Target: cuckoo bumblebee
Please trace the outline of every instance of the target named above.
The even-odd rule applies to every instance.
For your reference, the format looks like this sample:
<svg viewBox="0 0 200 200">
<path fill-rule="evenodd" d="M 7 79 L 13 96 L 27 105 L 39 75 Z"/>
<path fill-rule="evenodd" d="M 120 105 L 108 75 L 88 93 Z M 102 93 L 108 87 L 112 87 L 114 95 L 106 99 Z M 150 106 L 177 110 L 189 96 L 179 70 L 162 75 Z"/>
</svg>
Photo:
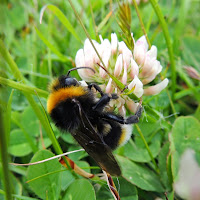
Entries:
<svg viewBox="0 0 200 200">
<path fill-rule="evenodd" d="M 101 168 L 110 174 L 116 176 L 120 176 L 121 172 L 120 168 L 112 153 L 113 150 L 127 142 L 132 133 L 132 124 L 138 122 L 142 112 L 142 107 L 139 106 L 135 115 L 125 118 L 112 112 L 106 111 L 105 107 L 109 102 L 110 100 L 119 98 L 116 94 L 110 94 L 104 93 L 98 85 L 94 83 L 84 86 L 74 78 L 69 75 L 71 71 L 86 68 L 95 71 L 91 68 L 87 67 L 77 67 L 79 68 L 74 68 L 68 71 L 67 75 L 63 75 L 53 81 L 50 87 L 50 94 L 47 103 L 47 110 L 56 126 L 63 131 L 70 132 L 75 139 L 96 162 Z M 92 89 L 93 88 L 100 93 L 100 97 L 98 101 Z"/>
</svg>

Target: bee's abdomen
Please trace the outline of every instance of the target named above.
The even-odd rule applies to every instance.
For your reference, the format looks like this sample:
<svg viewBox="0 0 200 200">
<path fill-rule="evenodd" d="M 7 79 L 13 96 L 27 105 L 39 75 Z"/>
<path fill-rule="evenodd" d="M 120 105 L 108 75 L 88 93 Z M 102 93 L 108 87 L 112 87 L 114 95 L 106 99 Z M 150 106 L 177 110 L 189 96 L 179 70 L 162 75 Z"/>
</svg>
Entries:
<svg viewBox="0 0 200 200">
<path fill-rule="evenodd" d="M 109 121 L 109 127 L 109 128 L 105 133 L 105 128 L 106 126 L 107 128 L 108 124 L 105 123 L 103 126 L 104 126 L 103 133 L 104 134 L 103 138 L 106 144 L 113 150 L 120 146 L 124 145 L 130 138 L 132 133 L 132 125 L 122 125 L 118 123 Z"/>
</svg>

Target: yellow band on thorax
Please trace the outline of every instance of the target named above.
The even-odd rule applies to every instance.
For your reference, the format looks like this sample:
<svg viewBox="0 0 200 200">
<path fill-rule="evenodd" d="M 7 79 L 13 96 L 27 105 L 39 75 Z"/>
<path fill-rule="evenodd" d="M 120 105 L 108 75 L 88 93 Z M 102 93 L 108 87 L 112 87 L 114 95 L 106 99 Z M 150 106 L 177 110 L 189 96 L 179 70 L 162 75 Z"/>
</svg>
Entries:
<svg viewBox="0 0 200 200">
<path fill-rule="evenodd" d="M 48 98 L 47 105 L 47 112 L 50 113 L 54 109 L 57 104 L 69 98 L 77 97 L 85 94 L 86 92 L 83 87 L 79 86 L 80 87 L 76 87 L 72 86 L 73 87 L 62 88 L 58 90 L 51 93 Z"/>
</svg>

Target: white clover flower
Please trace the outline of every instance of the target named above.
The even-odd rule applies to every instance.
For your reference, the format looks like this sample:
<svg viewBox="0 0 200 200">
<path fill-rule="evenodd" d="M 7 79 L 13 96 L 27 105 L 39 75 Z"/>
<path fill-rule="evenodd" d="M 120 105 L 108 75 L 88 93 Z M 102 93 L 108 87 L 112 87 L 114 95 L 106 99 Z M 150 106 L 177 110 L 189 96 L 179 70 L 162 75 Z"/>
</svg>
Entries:
<svg viewBox="0 0 200 200">
<path fill-rule="evenodd" d="M 195 158 L 195 153 L 193 150 L 189 149 L 187 149 L 184 153 L 182 157 L 181 157 L 179 170 L 178 174 L 179 178 L 178 181 L 176 181 L 174 185 L 175 191 L 181 198 L 191 200 L 199 200 L 200 198 L 200 167 L 197 162 Z"/>
<path fill-rule="evenodd" d="M 134 40 L 134 51 L 132 52 L 126 45 L 123 41 L 119 42 L 116 33 L 111 33 L 111 42 L 107 39 L 103 39 L 100 34 L 100 38 L 101 44 L 93 40 L 94 45 L 96 48 L 107 70 L 125 85 L 139 98 L 143 95 L 155 95 L 162 91 L 168 84 L 168 79 L 165 79 L 161 82 L 155 85 L 148 87 L 144 86 L 153 81 L 157 75 L 162 71 L 162 67 L 157 59 L 157 48 L 153 45 L 149 51 L 148 48 L 148 44 L 145 37 L 144 35 L 135 42 Z M 76 67 L 87 66 L 92 68 L 96 71 L 95 75 L 91 70 L 86 69 L 78 70 L 80 77 L 84 80 L 88 82 L 97 82 L 101 84 L 101 89 L 107 93 L 120 93 L 116 86 L 114 82 L 108 75 L 99 65 L 103 65 L 100 60 L 88 39 L 86 39 L 84 45 L 83 49 L 79 49 L 76 55 L 75 60 Z M 125 105 L 131 110 L 129 111 L 135 112 L 138 104 L 134 102 L 126 96 L 123 96 L 118 99 L 110 101 L 110 107 L 116 106 L 121 113 L 121 114 L 125 115 Z"/>
</svg>

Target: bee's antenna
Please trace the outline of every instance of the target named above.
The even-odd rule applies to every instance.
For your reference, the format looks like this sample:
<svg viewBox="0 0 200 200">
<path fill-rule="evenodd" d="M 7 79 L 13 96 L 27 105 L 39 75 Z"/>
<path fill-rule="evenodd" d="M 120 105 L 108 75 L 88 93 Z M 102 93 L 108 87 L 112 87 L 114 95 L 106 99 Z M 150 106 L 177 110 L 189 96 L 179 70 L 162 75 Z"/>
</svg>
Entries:
<svg viewBox="0 0 200 200">
<path fill-rule="evenodd" d="M 67 76 L 68 77 L 71 71 L 77 70 L 80 69 L 89 69 L 93 71 L 95 74 L 95 70 L 93 68 L 89 67 L 75 67 L 77 68 L 73 68 L 68 71 Z"/>
</svg>

